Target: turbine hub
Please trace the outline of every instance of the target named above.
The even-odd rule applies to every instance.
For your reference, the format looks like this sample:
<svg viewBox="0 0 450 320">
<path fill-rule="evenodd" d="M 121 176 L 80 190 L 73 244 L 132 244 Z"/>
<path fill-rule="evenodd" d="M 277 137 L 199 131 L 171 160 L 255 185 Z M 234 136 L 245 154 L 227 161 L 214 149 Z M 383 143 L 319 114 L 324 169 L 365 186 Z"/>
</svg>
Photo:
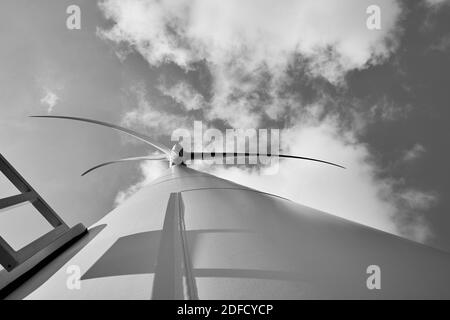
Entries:
<svg viewBox="0 0 450 320">
<path fill-rule="evenodd" d="M 178 143 L 176 143 L 172 148 L 170 152 L 170 166 L 182 164 L 183 162 L 183 147 Z"/>
</svg>

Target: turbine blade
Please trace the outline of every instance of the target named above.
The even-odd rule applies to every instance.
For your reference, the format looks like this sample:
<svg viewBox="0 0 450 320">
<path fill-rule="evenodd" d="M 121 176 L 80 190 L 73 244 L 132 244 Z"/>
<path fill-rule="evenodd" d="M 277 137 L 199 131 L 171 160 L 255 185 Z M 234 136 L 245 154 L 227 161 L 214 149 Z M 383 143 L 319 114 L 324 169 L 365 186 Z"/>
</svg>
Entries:
<svg viewBox="0 0 450 320">
<path fill-rule="evenodd" d="M 159 150 L 168 155 L 170 154 L 170 149 L 163 145 L 153 141 L 150 137 L 147 136 L 126 128 L 122 127 L 112 124 L 100 121 L 89 119 L 76 117 L 62 116 L 29 116 L 35 118 L 46 118 L 61 119 L 78 121 L 90 123 L 108 127 L 121 132 L 125 133 L 138 139 L 154 147 Z"/>
<path fill-rule="evenodd" d="M 80 176 L 84 176 L 93 171 L 99 168 L 112 164 L 124 162 L 139 161 L 143 161 L 154 160 L 158 161 L 159 160 L 167 160 L 167 156 L 165 155 L 155 155 L 155 156 L 135 157 L 116 160 L 103 163 L 93 167 L 81 174 L 83 175 Z"/>
<path fill-rule="evenodd" d="M 291 155 L 279 154 L 271 154 L 249 153 L 226 153 L 220 152 L 216 153 L 212 152 L 210 153 L 204 152 L 191 152 L 193 153 L 188 153 L 187 158 L 192 160 L 195 159 L 202 160 L 213 159 L 219 157 L 224 157 L 222 158 L 231 157 L 241 157 L 260 156 L 260 155 L 264 156 L 273 157 L 288 158 L 304 160 L 317 162 L 326 164 L 338 167 L 343 169 L 347 169 L 346 168 L 338 164 L 314 158 L 295 156 Z"/>
<path fill-rule="evenodd" d="M 279 154 L 281 155 L 274 155 L 283 158 L 290 158 L 304 160 L 317 162 L 326 164 L 338 167 L 343 169 L 347 169 L 345 167 L 338 164 L 314 158 L 304 157 L 295 156 L 289 155 Z"/>
</svg>

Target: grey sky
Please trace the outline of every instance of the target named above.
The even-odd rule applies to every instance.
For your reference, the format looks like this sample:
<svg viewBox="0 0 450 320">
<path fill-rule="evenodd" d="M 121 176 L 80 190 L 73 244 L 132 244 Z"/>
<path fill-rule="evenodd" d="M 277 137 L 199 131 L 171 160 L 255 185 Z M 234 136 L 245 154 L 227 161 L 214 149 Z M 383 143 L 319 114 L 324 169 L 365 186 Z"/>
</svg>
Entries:
<svg viewBox="0 0 450 320">
<path fill-rule="evenodd" d="M 69 122 L 31 119 L 27 115 L 47 113 L 87 117 L 129 126 L 146 133 L 169 145 L 172 130 L 181 127 L 191 128 L 194 120 L 202 120 L 206 125 L 223 130 L 230 127 L 283 128 L 282 145 L 285 151 L 306 156 L 316 156 L 344 164 L 349 168 L 344 172 L 304 163 L 283 162 L 278 175 L 265 176 L 246 168 L 201 168 L 235 181 L 285 196 L 298 202 L 450 251 L 449 178 L 447 166 L 449 162 L 448 137 L 450 65 L 450 6 L 448 1 L 333 1 L 313 4 L 298 0 L 294 10 L 290 1 L 264 1 L 257 9 L 252 1 L 241 5 L 234 1 L 205 3 L 200 1 L 188 6 L 189 19 L 185 20 L 185 2 L 154 4 L 136 10 L 135 1 L 105 1 L 100 7 L 96 1 L 54 1 L 2 1 L 0 5 L 0 150 L 69 224 L 80 222 L 90 225 L 113 207 L 118 195 L 126 195 L 150 180 L 161 169 L 151 165 L 120 165 L 104 169 L 83 178 L 79 174 L 94 164 L 117 158 L 142 155 L 153 151 L 130 139 L 107 129 Z M 365 8 L 370 4 L 379 4 L 382 10 L 382 31 L 368 31 L 365 25 Z M 65 27 L 67 5 L 76 4 L 81 8 L 82 30 L 69 30 Z M 221 19 L 211 20 L 218 11 Z"/>
</svg>

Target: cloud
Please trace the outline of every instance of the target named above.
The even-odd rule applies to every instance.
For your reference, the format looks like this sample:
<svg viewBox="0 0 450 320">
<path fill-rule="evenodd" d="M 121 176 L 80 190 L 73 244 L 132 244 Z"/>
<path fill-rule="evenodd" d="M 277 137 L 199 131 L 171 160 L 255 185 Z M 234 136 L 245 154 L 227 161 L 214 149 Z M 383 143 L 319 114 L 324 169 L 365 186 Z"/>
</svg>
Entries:
<svg viewBox="0 0 450 320">
<path fill-rule="evenodd" d="M 425 212 L 437 204 L 439 198 L 436 192 L 418 190 L 410 188 L 399 192 L 399 196 L 395 198 L 395 201 L 398 211 L 393 217 L 399 230 L 400 234 L 409 236 L 410 238 L 421 242 L 425 242 L 433 236 L 426 220 Z"/>
<path fill-rule="evenodd" d="M 450 4 L 450 0 L 425 0 L 425 3 L 430 7 L 439 7 L 443 5 Z"/>
<path fill-rule="evenodd" d="M 330 51 L 335 52 L 336 63 L 342 71 L 365 67 L 372 59 L 382 58 L 389 54 L 390 49 L 384 41 L 394 27 L 399 11 L 398 5 L 391 1 L 375 1 L 382 8 L 383 16 L 382 32 L 373 32 L 366 28 L 366 8 L 375 2 L 356 0 L 339 3 L 332 1 L 304 1 L 284 0 L 280 1 L 254 0 L 243 2 L 235 0 L 225 1 L 216 0 L 174 1 L 170 0 L 160 1 L 108 0 L 100 3 L 105 15 L 116 22 L 113 28 L 104 32 L 105 37 L 117 42 L 126 41 L 133 45 L 152 65 L 168 61 L 187 67 L 193 62 L 206 59 L 212 63 L 224 66 L 228 62 L 236 59 L 247 62 L 251 68 L 266 63 L 271 66 L 285 63 L 286 58 L 289 54 L 298 52 L 318 60 L 317 68 L 323 69 L 323 62 L 330 59 Z M 331 71 L 323 70 L 326 74 Z"/>
<path fill-rule="evenodd" d="M 450 0 L 423 0 L 422 4 L 424 4 L 425 10 L 425 18 L 422 26 L 421 27 L 421 32 L 427 33 L 431 31 L 436 28 L 437 21 L 439 21 L 438 16 L 442 11 L 443 9 L 447 8 L 450 4 Z M 439 51 L 446 51 L 448 44 L 448 39 L 444 37 L 440 41 L 436 42 L 429 47 L 426 51 L 436 50 Z"/>
<path fill-rule="evenodd" d="M 423 192 L 415 190 L 407 190 L 401 194 L 401 198 L 410 209 L 417 210 L 426 210 L 433 206 L 436 202 L 438 198 L 436 194 L 428 192 Z"/>
<path fill-rule="evenodd" d="M 415 144 L 412 148 L 408 150 L 404 153 L 403 160 L 407 162 L 415 160 L 422 156 L 426 151 L 426 150 L 424 146 L 420 144 Z"/>
<path fill-rule="evenodd" d="M 241 1 L 233 0 L 158 1 L 106 0 L 99 5 L 105 16 L 113 21 L 113 27 L 99 31 L 99 35 L 117 45 L 118 50 L 126 54 L 130 48 L 140 53 L 152 67 L 171 63 L 186 71 L 195 71 L 198 64 L 205 65 L 211 76 L 210 92 L 207 97 L 200 94 L 188 79 L 169 87 L 160 85 L 158 89 L 185 109 L 185 115 L 177 115 L 173 110 L 156 108 L 149 102 L 143 89 L 134 90 L 138 102 L 137 107 L 126 113 L 123 121 L 130 126 L 143 126 L 153 132 L 169 133 L 176 128 L 192 126 L 191 111 L 199 111 L 209 127 L 218 120 L 224 123 L 222 130 L 229 126 L 239 128 L 277 127 L 282 129 L 282 149 L 287 153 L 319 158 L 344 164 L 348 169 L 341 170 L 312 163 L 290 160 L 281 162 L 278 174 L 273 176 L 259 175 L 259 171 L 240 167 L 208 167 L 202 164 L 196 166 L 228 179 L 265 191 L 281 195 L 300 203 L 361 223 L 424 242 L 430 234 L 423 211 L 435 204 L 432 194 L 409 187 L 392 178 L 382 178 L 380 172 L 385 173 L 360 137 L 365 127 L 379 121 L 395 121 L 404 116 L 408 107 L 399 108 L 385 99 L 371 108 L 352 107 L 356 102 L 349 99 L 335 99 L 322 89 L 327 86 L 339 91 L 346 88 L 345 77 L 351 71 L 364 69 L 385 62 L 395 50 L 400 30 L 396 26 L 402 11 L 397 1 L 310 1 L 284 0 L 280 1 L 258 0 Z M 381 30 L 371 31 L 366 28 L 366 8 L 374 3 L 381 7 Z M 141 167 L 144 178 L 119 196 L 119 202 L 151 180 L 157 169 L 153 163 Z M 314 92 L 309 100 L 307 91 Z"/>
<path fill-rule="evenodd" d="M 140 128 L 155 137 L 169 134 L 176 129 L 187 126 L 189 118 L 169 112 L 166 110 L 159 109 L 150 102 L 147 91 L 142 83 L 128 88 L 128 104 L 133 106 L 122 116 L 122 125 L 129 127 L 135 128 L 139 131 Z"/>
<path fill-rule="evenodd" d="M 132 195 L 140 189 L 151 182 L 155 179 L 168 167 L 167 162 L 163 161 L 143 161 L 140 165 L 140 170 L 142 174 L 142 179 L 125 190 L 119 192 L 115 198 L 114 203 L 115 206 L 118 206 L 124 202 Z"/>
<path fill-rule="evenodd" d="M 41 105 L 46 107 L 49 114 L 53 112 L 55 107 L 59 103 L 64 92 L 66 79 L 58 73 L 56 68 L 51 64 L 47 64 L 44 62 L 45 67 L 45 71 L 40 72 L 36 75 L 34 80 L 37 91 L 40 94 L 39 101 Z"/>
<path fill-rule="evenodd" d="M 40 101 L 41 105 L 43 105 L 47 107 L 47 112 L 50 113 L 51 113 L 56 105 L 60 99 L 56 93 L 52 91 L 47 88 L 45 88 L 44 91 L 44 95 L 41 99 Z"/>
<path fill-rule="evenodd" d="M 382 29 L 375 31 L 366 29 L 366 9 L 373 1 L 352 0 L 343 2 L 329 1 L 308 1 L 286 0 L 279 1 L 261 0 L 240 1 L 234 0 L 158 1 L 108 0 L 99 4 L 104 14 L 116 23 L 111 29 L 100 31 L 102 37 L 119 44 L 127 43 L 141 54 L 152 65 L 159 65 L 170 61 L 185 69 L 193 68 L 194 63 L 205 61 L 213 75 L 214 95 L 210 102 L 209 119 L 218 118 L 228 121 L 231 126 L 241 126 L 245 120 L 251 128 L 259 124 L 267 102 L 258 96 L 262 84 L 271 95 L 276 93 L 290 64 L 297 54 L 304 57 L 305 68 L 311 76 L 322 77 L 333 83 L 339 83 L 349 70 L 362 69 L 381 62 L 388 57 L 395 47 L 395 27 L 400 11 L 398 3 L 390 1 L 375 1 L 382 8 Z M 262 110 L 259 117 L 252 110 L 256 108 Z M 243 114 L 237 119 L 236 109 Z"/>
<path fill-rule="evenodd" d="M 400 107 L 396 105 L 385 96 L 380 99 L 377 103 L 370 108 L 369 119 L 371 121 L 376 122 L 380 120 L 383 121 L 394 121 L 399 119 L 406 118 L 412 107 L 409 105 L 407 105 Z"/>
<path fill-rule="evenodd" d="M 167 87 L 163 85 L 159 86 L 159 90 L 165 95 L 170 97 L 185 108 L 185 110 L 194 110 L 201 109 L 205 107 L 205 101 L 202 95 L 195 90 L 191 85 L 185 82 L 180 82 L 170 87 Z"/>
<path fill-rule="evenodd" d="M 441 38 L 434 44 L 430 46 L 429 50 L 439 51 L 440 52 L 447 53 L 448 50 L 449 52 L 450 46 L 450 34 L 448 35 L 446 35 Z"/>
</svg>

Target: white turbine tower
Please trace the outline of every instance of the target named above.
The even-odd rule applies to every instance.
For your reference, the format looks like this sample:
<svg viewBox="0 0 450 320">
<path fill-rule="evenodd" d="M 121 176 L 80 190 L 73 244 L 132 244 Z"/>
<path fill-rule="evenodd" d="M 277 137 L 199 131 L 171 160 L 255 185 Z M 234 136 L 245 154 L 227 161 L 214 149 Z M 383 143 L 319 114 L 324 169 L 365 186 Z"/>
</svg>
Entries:
<svg viewBox="0 0 450 320">
<path fill-rule="evenodd" d="M 258 154 L 221 153 L 213 154 L 185 152 L 178 143 L 171 149 L 154 142 L 148 137 L 125 128 L 89 119 L 53 116 L 49 118 L 69 119 L 104 125 L 131 135 L 158 149 L 162 153 L 154 156 L 123 159 L 98 165 L 83 174 L 112 163 L 131 161 L 167 161 L 171 164 L 165 173 L 108 214 L 68 247 L 40 263 L 39 257 L 33 259 L 41 264 L 31 269 L 33 273 L 19 283 L 15 280 L 7 286 L 6 298 L 13 299 L 283 299 L 345 299 L 450 298 L 450 254 L 295 203 L 283 198 L 256 190 L 188 168 L 184 163 L 189 159 L 222 157 L 253 156 Z M 280 157 L 304 159 L 339 166 L 322 160 L 285 155 L 276 155 Z"/>
</svg>

